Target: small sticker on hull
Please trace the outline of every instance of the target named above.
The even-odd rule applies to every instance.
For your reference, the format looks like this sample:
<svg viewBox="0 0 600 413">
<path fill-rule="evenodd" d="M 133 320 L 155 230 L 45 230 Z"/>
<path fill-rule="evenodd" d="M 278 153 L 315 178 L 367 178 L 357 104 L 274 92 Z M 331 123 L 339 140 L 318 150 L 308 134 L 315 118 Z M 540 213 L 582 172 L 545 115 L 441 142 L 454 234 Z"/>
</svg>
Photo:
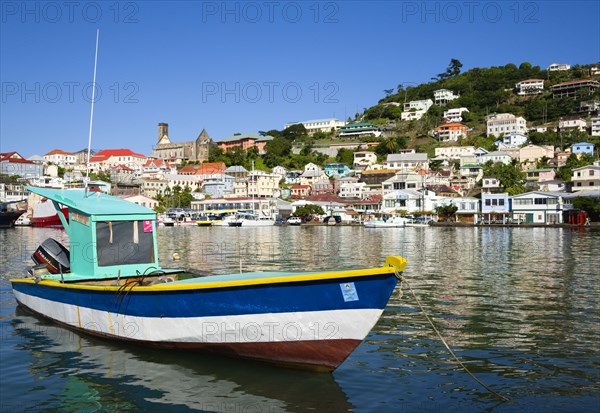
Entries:
<svg viewBox="0 0 600 413">
<path fill-rule="evenodd" d="M 345 302 L 356 301 L 360 300 L 359 299 L 358 294 L 355 286 L 353 282 L 349 282 L 351 283 L 344 283 L 340 284 L 341 291 Z"/>
</svg>

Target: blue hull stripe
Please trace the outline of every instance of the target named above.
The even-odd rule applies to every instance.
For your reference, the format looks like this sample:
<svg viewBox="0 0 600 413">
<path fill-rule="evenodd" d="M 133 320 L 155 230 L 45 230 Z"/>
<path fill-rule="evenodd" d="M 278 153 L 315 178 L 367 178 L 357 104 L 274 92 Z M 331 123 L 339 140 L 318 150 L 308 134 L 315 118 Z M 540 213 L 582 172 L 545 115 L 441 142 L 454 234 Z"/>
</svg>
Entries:
<svg viewBox="0 0 600 413">
<path fill-rule="evenodd" d="M 44 286 L 40 284 L 13 283 L 13 288 L 21 293 L 53 301 L 92 309 L 133 316 L 156 317 L 195 317 L 290 312 L 318 311 L 346 309 L 384 309 L 398 280 L 393 273 L 356 278 L 261 285 L 195 290 L 144 292 L 130 292 L 124 291 L 120 293 Z M 344 290 L 345 284 L 350 284 L 350 293 Z"/>
</svg>

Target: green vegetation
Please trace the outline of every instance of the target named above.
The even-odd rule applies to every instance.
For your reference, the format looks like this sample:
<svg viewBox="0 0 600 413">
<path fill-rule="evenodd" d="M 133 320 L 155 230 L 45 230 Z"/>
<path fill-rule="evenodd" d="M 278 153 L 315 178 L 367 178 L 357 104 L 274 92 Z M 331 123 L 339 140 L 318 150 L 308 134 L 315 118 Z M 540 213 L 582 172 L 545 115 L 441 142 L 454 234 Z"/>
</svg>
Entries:
<svg viewBox="0 0 600 413">
<path fill-rule="evenodd" d="M 600 221 L 600 199 L 589 197 L 575 197 L 572 202 L 574 208 L 586 211 L 590 217 L 591 221 Z"/>
<path fill-rule="evenodd" d="M 576 154 L 571 154 L 567 159 L 565 165 L 558 168 L 557 172 L 557 176 L 561 179 L 565 181 L 571 181 L 573 173 L 573 169 L 584 166 L 593 164 L 594 158 L 587 154 L 582 154 L 580 159 Z"/>
<path fill-rule="evenodd" d="M 183 189 L 180 185 L 175 185 L 172 190 L 168 186 L 165 190 L 165 192 L 163 195 L 159 194 L 154 198 L 159 202 L 159 206 L 154 210 L 157 212 L 163 212 L 170 208 L 189 208 L 194 198 L 191 193 L 191 189 L 187 184 Z"/>
<path fill-rule="evenodd" d="M 444 205 L 436 207 L 435 210 L 436 214 L 437 214 L 444 219 L 449 219 L 455 215 L 458 210 L 458 206 L 451 204 L 447 204 L 449 205 Z"/>
<path fill-rule="evenodd" d="M 509 195 L 516 195 L 525 192 L 524 182 L 525 174 L 521 171 L 516 162 L 507 165 L 501 162 L 493 163 L 489 161 L 483 166 L 484 176 L 492 176 L 498 178 L 501 185 Z"/>
<path fill-rule="evenodd" d="M 308 222 L 313 220 L 315 216 L 324 215 L 325 213 L 323 209 L 319 205 L 309 204 L 304 206 L 298 207 L 292 215 L 296 217 L 301 217 Z"/>
</svg>

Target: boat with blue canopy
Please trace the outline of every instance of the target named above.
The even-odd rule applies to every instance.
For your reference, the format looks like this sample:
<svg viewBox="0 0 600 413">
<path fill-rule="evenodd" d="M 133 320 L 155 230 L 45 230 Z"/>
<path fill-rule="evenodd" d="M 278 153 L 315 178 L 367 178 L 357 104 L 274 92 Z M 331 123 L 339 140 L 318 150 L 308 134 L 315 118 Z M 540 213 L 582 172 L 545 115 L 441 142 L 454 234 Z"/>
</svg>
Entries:
<svg viewBox="0 0 600 413">
<path fill-rule="evenodd" d="M 330 372 L 338 367 L 364 339 L 380 317 L 406 265 L 404 258 L 389 256 L 381 268 L 310 272 L 275 271 L 201 276 L 179 269 L 162 268 L 158 259 L 156 213 L 148 208 L 105 194 L 76 190 L 27 187 L 31 191 L 53 202 L 69 239 L 68 248 L 54 241 L 45 241 L 34 254 L 36 264 L 25 278 L 11 280 L 14 295 L 21 306 L 64 326 L 95 335 L 157 347 L 196 350 Z"/>
</svg>

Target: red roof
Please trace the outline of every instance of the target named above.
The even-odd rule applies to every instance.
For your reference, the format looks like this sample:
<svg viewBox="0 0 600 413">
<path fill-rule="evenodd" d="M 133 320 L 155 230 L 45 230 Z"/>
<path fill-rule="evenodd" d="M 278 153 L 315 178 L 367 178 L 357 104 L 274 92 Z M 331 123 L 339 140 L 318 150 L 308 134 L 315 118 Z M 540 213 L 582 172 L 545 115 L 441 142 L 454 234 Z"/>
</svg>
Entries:
<svg viewBox="0 0 600 413">
<path fill-rule="evenodd" d="M 306 199 L 310 201 L 323 202 L 329 202 L 344 203 L 348 203 L 349 201 L 345 199 L 341 198 L 336 195 L 332 194 L 318 194 L 310 196 Z"/>
<path fill-rule="evenodd" d="M 111 157 L 116 156 L 130 156 L 142 158 L 146 158 L 146 156 L 141 154 L 135 153 L 128 149 L 107 149 L 109 150 L 104 150 L 97 153 L 90 159 L 90 162 L 100 162 L 105 161 Z"/>
<path fill-rule="evenodd" d="M 205 162 L 200 165 L 200 168 L 196 172 L 197 175 L 222 174 L 225 171 L 226 167 L 225 163 L 221 162 Z"/>
<path fill-rule="evenodd" d="M 542 79 L 525 79 L 527 80 L 522 80 L 517 83 L 524 83 L 537 82 L 541 81 L 544 82 L 544 80 Z"/>
<path fill-rule="evenodd" d="M 171 166 L 168 162 L 161 159 L 148 159 L 144 165 L 146 167 L 152 166 L 153 165 L 160 168 L 161 167 L 171 168 Z"/>
<path fill-rule="evenodd" d="M 584 79 L 582 80 L 577 80 L 569 81 L 557 84 L 553 86 L 553 87 L 565 85 L 572 85 L 582 83 L 591 83 L 600 84 L 596 81 L 591 79 Z"/>
<path fill-rule="evenodd" d="M 186 175 L 185 174 L 191 175 L 196 174 L 197 170 L 197 167 L 193 165 L 187 165 L 177 171 L 178 174 Z"/>
<path fill-rule="evenodd" d="M 21 155 L 16 152 L 8 152 L 6 153 L 0 153 L 0 160 L 5 160 L 9 158 L 14 159 L 24 159 Z M 16 158 L 15 156 L 16 154 Z"/>
<path fill-rule="evenodd" d="M 308 185 L 292 185 L 290 188 L 291 190 L 296 189 L 303 189 L 310 188 L 310 186 Z"/>
<path fill-rule="evenodd" d="M 43 156 L 48 156 L 56 154 L 68 155 L 72 155 L 73 156 L 75 154 L 58 149 L 54 149 Z"/>
</svg>

